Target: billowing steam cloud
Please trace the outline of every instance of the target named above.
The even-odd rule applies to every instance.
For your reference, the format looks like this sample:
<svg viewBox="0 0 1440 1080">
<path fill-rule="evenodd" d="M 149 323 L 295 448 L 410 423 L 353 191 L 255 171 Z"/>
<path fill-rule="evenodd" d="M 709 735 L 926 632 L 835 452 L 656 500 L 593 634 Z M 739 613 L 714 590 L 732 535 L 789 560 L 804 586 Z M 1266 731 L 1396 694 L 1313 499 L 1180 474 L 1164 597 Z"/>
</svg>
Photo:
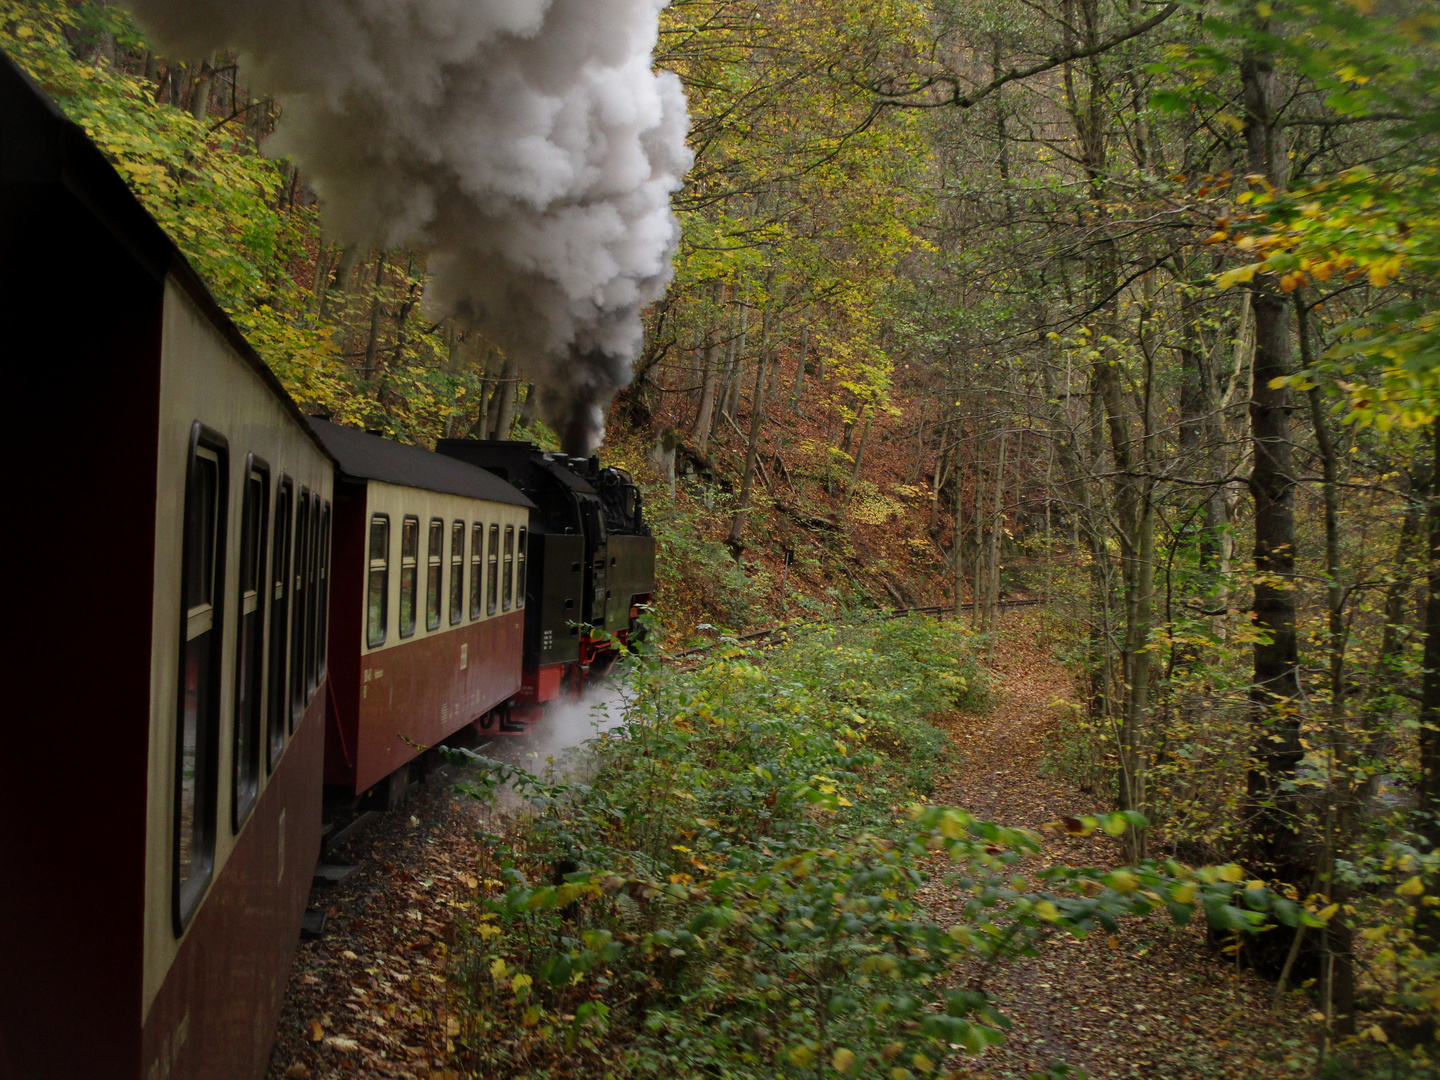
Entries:
<svg viewBox="0 0 1440 1080">
<path fill-rule="evenodd" d="M 237 47 L 255 82 L 283 100 L 283 119 L 266 149 L 295 159 L 323 198 L 328 230 L 339 239 L 384 247 L 415 245 L 429 250 L 432 282 L 426 305 L 437 315 L 456 315 L 492 336 L 540 389 L 542 409 L 574 453 L 588 452 L 600 438 L 604 408 L 627 377 L 641 343 L 640 311 L 669 283 L 679 230 L 668 203 L 690 163 L 684 96 L 676 76 L 650 68 L 663 0 L 128 0 L 147 27 L 177 55 L 202 55 L 221 47 Z"/>
</svg>

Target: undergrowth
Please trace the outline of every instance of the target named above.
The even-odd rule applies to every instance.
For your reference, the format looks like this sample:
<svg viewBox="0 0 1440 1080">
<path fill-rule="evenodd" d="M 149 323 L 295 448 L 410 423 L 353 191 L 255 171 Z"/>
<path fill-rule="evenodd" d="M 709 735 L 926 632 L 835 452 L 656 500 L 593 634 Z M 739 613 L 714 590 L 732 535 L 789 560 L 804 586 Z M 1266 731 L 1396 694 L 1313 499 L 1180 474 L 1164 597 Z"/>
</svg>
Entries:
<svg viewBox="0 0 1440 1080">
<path fill-rule="evenodd" d="M 649 659 L 629 658 L 627 723 L 598 743 L 595 783 L 551 782 L 483 758 L 472 793 L 483 798 L 507 782 L 536 809 L 517 837 L 484 836 L 488 847 L 452 967 L 469 1009 L 456 1046 L 475 1077 L 882 1076 L 894 1080 L 944 1073 L 947 1062 L 1001 1040 L 1007 1023 L 976 985 L 951 986 L 951 962 L 964 955 L 987 964 L 1034 952 L 1045 936 L 1114 927 L 1121 916 L 1166 909 L 1182 922 L 1199 904 L 1214 925 L 1238 931 L 1254 924 L 1267 906 L 1283 921 L 1314 918 L 1286 900 L 1241 885 L 1236 866 L 1192 872 L 1173 862 L 1113 871 L 1019 865 L 1039 848 L 1034 834 L 974 819 L 959 809 L 923 805 L 947 759 L 946 742 L 926 717 L 955 708 L 980 709 L 989 690 L 964 627 L 913 617 L 807 630 L 761 655 L 726 639 L 695 669 L 680 672 Z M 943 927 L 924 917 L 915 890 L 948 856 L 954 867 L 947 881 L 968 897 L 959 922 Z M 1070 818 L 1067 828 L 1118 832 L 1144 822 L 1137 814 L 1113 814 L 1103 821 Z"/>
</svg>

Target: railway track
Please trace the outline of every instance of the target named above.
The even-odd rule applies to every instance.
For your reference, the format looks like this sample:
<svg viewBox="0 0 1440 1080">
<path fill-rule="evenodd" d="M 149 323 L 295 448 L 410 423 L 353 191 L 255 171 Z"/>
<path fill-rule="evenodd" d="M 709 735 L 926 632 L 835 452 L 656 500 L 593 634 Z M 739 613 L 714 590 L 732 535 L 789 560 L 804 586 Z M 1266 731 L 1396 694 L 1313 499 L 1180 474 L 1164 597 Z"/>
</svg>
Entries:
<svg viewBox="0 0 1440 1080">
<path fill-rule="evenodd" d="M 934 605 L 882 610 L 876 609 L 837 619 L 805 619 L 738 636 L 732 640 L 749 643 L 758 643 L 799 630 L 828 623 L 855 621 L 863 617 L 868 618 L 879 617 L 889 619 L 899 618 L 914 614 L 923 614 L 944 616 L 956 614 L 953 605 Z M 670 662 L 682 663 L 722 644 L 718 641 L 688 648 L 666 655 L 662 658 Z M 1020 598 L 999 601 L 999 608 L 1004 609 L 1037 606 L 1044 601 L 1034 598 Z M 962 604 L 962 610 L 970 611 L 974 609 L 974 602 Z"/>
</svg>

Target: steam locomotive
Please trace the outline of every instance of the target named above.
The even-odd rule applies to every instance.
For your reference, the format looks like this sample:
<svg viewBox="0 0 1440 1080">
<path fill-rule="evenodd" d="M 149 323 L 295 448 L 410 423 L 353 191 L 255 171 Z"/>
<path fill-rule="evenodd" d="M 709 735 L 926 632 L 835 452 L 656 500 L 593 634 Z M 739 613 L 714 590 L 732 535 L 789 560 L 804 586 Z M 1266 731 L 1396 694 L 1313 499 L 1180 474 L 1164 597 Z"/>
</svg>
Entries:
<svg viewBox="0 0 1440 1080">
<path fill-rule="evenodd" d="M 7 824 L 0 842 L 0 1079 L 251 1080 L 263 1076 L 321 842 L 323 800 L 399 788 L 417 754 L 469 725 L 540 723 L 543 703 L 575 689 L 635 631 L 637 612 L 654 590 L 654 550 L 637 488 L 625 472 L 516 443 L 444 441 L 437 454 L 304 416 L 97 147 L 0 53 L 0 310 L 5 318 L 12 412 L 6 431 L 11 469 L 9 620 L 15 644 L 5 731 L 12 770 L 0 800 Z"/>
</svg>

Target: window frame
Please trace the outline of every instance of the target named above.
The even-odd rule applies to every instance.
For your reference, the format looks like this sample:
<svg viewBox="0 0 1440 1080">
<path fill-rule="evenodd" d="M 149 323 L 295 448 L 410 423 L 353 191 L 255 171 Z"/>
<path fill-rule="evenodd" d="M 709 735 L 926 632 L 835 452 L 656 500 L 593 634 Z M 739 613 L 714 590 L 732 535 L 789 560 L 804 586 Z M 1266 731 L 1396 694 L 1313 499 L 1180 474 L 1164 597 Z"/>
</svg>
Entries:
<svg viewBox="0 0 1440 1080">
<path fill-rule="evenodd" d="M 319 589 L 317 600 L 319 619 L 317 630 L 317 682 L 322 681 L 328 673 L 328 612 L 332 519 L 332 505 L 330 499 L 322 499 L 319 550 Z"/>
<path fill-rule="evenodd" d="M 418 588 L 419 516 L 407 514 L 402 517 L 400 572 L 400 595 L 398 636 L 403 640 L 414 636 L 418 622 Z M 410 601 L 410 619 L 408 629 L 405 622 L 405 603 L 406 595 L 405 572 L 408 568 L 411 572 L 408 594 Z M 410 555 L 406 555 L 407 532 L 414 537 L 414 550 Z"/>
<path fill-rule="evenodd" d="M 374 649 L 382 647 L 388 638 L 388 605 L 391 531 L 390 515 L 386 513 L 371 513 L 366 538 L 366 582 L 365 631 L 367 648 Z M 373 575 L 377 569 L 381 572 L 379 595 L 380 599 L 380 630 L 378 639 L 373 635 L 370 617 L 371 601 L 375 591 Z M 374 532 L 376 524 L 383 524 L 385 530 L 383 559 L 376 559 L 374 553 Z"/>
<path fill-rule="evenodd" d="M 187 449 L 181 519 L 179 640 L 174 737 L 175 762 L 172 780 L 171 901 L 174 936 L 182 936 L 213 879 L 218 828 L 219 750 L 222 723 L 221 692 L 223 682 L 224 630 L 229 481 L 229 445 L 224 436 L 196 420 L 192 422 Z M 191 492 L 202 453 L 212 455 L 215 463 L 214 509 L 211 517 L 209 603 L 205 606 L 188 604 L 193 551 L 188 535 Z M 191 867 L 195 867 L 188 879 L 181 882 L 181 851 L 185 771 L 186 675 L 191 640 L 209 633 L 207 686 L 196 690 L 195 747 L 195 783 L 191 814 L 193 836 Z M 209 607 L 207 628 L 192 634 L 196 607 Z M 200 717 L 201 706 L 208 707 L 210 717 Z"/>
<path fill-rule="evenodd" d="M 528 554 L 528 527 L 523 525 L 517 528 L 515 579 L 516 577 L 515 598 L 515 606 L 517 610 L 524 608 L 526 597 Z"/>
<path fill-rule="evenodd" d="M 514 552 L 516 526 L 508 523 L 505 527 L 503 552 L 502 585 L 502 610 L 507 612 L 513 609 L 514 589 L 514 569 L 515 565 Z"/>
<path fill-rule="evenodd" d="M 427 529 L 426 560 L 426 589 L 425 628 L 427 633 L 437 631 L 441 625 L 441 597 L 443 593 L 445 526 L 443 518 L 431 517 Z"/>
<path fill-rule="evenodd" d="M 305 630 L 305 702 L 307 707 L 312 702 L 319 685 L 318 634 L 318 624 L 322 614 L 318 605 L 319 573 L 319 549 L 321 498 L 317 490 L 310 493 L 310 511 L 308 527 L 308 544 Z"/>
<path fill-rule="evenodd" d="M 299 485 L 296 493 L 290 580 L 292 584 L 291 603 L 290 650 L 288 689 L 289 719 L 289 734 L 294 735 L 307 705 L 305 669 L 306 665 L 306 626 L 308 603 L 308 571 L 310 560 L 310 491 L 305 485 Z"/>
<path fill-rule="evenodd" d="M 485 522 L 477 521 L 470 524 L 470 550 L 469 554 L 470 572 L 470 588 L 469 593 L 470 621 L 477 621 L 484 616 L 484 550 Z"/>
<path fill-rule="evenodd" d="M 459 626 L 463 620 L 465 596 L 464 585 L 466 522 L 459 519 L 452 519 L 450 526 L 450 547 L 449 566 L 450 578 L 445 589 L 448 599 L 448 621 L 450 626 Z"/>
<path fill-rule="evenodd" d="M 270 617 L 267 627 L 266 658 L 266 739 L 267 775 L 273 772 L 282 756 L 288 740 L 288 675 L 290 610 L 292 597 L 290 577 L 293 552 L 293 524 L 295 504 L 295 486 L 293 477 L 280 470 L 275 485 L 274 510 L 271 517 L 270 560 L 266 585 L 270 592 Z"/>
<path fill-rule="evenodd" d="M 492 522 L 489 527 L 489 536 L 487 550 L 486 612 L 490 617 L 498 612 L 499 590 L 499 559 L 500 525 Z"/>
<path fill-rule="evenodd" d="M 232 831 L 238 833 L 258 801 L 264 774 L 263 753 L 268 700 L 265 693 L 267 616 L 270 590 L 269 563 L 271 472 L 267 462 L 252 452 L 246 455 L 241 512 L 240 552 L 236 585 L 237 617 L 235 648 L 235 698 L 232 728 Z M 253 780 L 247 784 L 241 774 L 247 758 L 240 744 L 242 725 L 247 723 L 245 712 L 247 681 L 253 718 L 249 723 L 253 744 L 248 756 Z M 244 620 L 253 613 L 256 627 L 251 632 L 251 675 L 245 679 L 247 634 Z M 252 506 L 249 496 L 252 482 L 259 480 L 258 522 L 250 529 Z M 254 575 L 251 589 L 246 589 L 247 576 Z M 246 610 L 253 598 L 254 611 Z M 258 538 L 258 552 L 252 546 Z"/>
</svg>

